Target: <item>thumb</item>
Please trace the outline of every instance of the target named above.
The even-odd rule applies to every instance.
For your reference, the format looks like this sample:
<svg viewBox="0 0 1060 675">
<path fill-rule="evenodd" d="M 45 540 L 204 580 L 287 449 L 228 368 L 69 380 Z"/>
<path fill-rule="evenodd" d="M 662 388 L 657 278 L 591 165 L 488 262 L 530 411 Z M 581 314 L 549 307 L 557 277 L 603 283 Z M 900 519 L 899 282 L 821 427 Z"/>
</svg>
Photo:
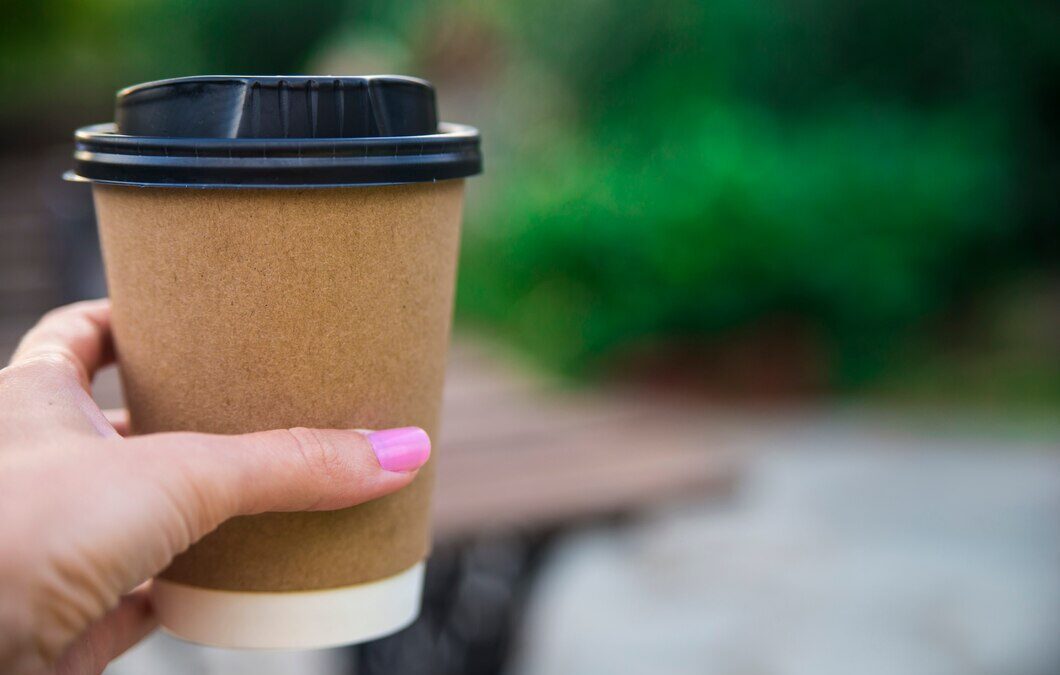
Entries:
<svg viewBox="0 0 1060 675">
<path fill-rule="evenodd" d="M 430 441 L 426 432 L 416 426 L 372 432 L 296 428 L 230 436 L 190 433 L 155 434 L 126 440 L 140 467 L 149 467 L 153 480 L 166 493 L 182 520 L 183 529 L 190 538 L 189 545 L 230 517 L 272 511 L 330 510 L 348 507 L 389 494 L 409 484 L 430 455 Z"/>
</svg>

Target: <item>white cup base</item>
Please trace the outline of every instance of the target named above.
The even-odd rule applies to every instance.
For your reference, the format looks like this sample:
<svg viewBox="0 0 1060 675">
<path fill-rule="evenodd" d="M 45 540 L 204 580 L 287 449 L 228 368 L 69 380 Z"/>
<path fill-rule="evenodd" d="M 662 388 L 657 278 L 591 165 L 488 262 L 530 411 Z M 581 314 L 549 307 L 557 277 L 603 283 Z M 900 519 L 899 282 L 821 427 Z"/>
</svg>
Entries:
<svg viewBox="0 0 1060 675">
<path fill-rule="evenodd" d="M 363 642 L 389 635 L 411 624 L 419 615 L 424 573 L 423 561 L 391 577 L 348 587 L 309 591 L 277 592 L 239 592 L 200 588 L 161 579 L 154 580 L 152 596 L 154 607 L 163 628 L 178 638 L 214 647 L 258 649 L 308 649 L 332 647 Z"/>
</svg>

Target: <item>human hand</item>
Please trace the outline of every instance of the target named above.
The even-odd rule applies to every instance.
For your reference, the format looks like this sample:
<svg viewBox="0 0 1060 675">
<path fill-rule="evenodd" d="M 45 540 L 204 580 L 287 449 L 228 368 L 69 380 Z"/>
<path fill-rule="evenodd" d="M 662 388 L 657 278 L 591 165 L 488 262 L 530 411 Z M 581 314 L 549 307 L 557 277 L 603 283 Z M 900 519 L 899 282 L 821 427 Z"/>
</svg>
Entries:
<svg viewBox="0 0 1060 675">
<path fill-rule="evenodd" d="M 427 433 L 415 428 L 384 433 L 337 430 L 290 429 L 231 436 L 190 433 L 170 433 L 124 438 L 128 425 L 122 413 L 104 414 L 90 397 L 92 375 L 113 358 L 108 301 L 78 303 L 52 311 L 25 336 L 7 368 L 0 370 L 0 673 L 100 673 L 106 664 L 156 627 L 145 582 L 165 568 L 174 557 L 230 517 L 272 511 L 341 509 L 382 496 L 408 485 L 430 454 Z"/>
</svg>

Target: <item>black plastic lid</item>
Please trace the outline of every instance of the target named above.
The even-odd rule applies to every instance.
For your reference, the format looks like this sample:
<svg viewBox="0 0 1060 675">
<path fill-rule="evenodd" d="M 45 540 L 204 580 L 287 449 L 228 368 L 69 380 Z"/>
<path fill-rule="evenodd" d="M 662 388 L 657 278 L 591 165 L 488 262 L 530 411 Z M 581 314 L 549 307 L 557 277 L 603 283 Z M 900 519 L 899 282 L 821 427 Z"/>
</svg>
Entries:
<svg viewBox="0 0 1060 675">
<path fill-rule="evenodd" d="M 71 180 L 146 186 L 205 187 L 317 187 L 426 182 L 470 176 L 482 172 L 478 131 L 472 127 L 438 122 L 434 91 L 428 81 L 400 76 L 324 77 L 197 76 L 140 84 L 122 90 L 117 94 L 115 123 L 87 126 L 75 132 L 75 169 L 66 175 Z"/>
</svg>

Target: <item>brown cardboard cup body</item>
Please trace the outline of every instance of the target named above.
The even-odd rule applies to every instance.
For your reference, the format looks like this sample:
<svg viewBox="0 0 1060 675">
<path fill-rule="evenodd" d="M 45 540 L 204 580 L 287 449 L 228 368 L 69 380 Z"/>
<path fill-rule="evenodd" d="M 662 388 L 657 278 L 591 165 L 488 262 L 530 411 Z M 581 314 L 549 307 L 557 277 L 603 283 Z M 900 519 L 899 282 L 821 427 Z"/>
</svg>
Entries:
<svg viewBox="0 0 1060 675">
<path fill-rule="evenodd" d="M 451 317 L 463 193 L 463 180 L 408 185 L 311 189 L 185 189 L 95 185 L 94 193 L 113 309 L 114 336 L 134 434 L 186 430 L 226 434 L 294 427 L 379 429 L 415 425 L 435 434 Z M 232 519 L 176 559 L 162 575 L 165 588 L 204 592 L 214 603 L 242 597 L 319 597 L 364 586 L 374 588 L 421 567 L 429 546 L 429 501 L 434 468 L 429 462 L 411 485 L 397 493 L 357 507 L 336 512 L 278 513 Z M 377 625 L 363 631 L 297 639 L 293 645 L 268 636 L 212 635 L 169 626 L 192 640 L 235 646 L 313 646 L 305 642 L 348 643 L 402 627 Z"/>
</svg>

